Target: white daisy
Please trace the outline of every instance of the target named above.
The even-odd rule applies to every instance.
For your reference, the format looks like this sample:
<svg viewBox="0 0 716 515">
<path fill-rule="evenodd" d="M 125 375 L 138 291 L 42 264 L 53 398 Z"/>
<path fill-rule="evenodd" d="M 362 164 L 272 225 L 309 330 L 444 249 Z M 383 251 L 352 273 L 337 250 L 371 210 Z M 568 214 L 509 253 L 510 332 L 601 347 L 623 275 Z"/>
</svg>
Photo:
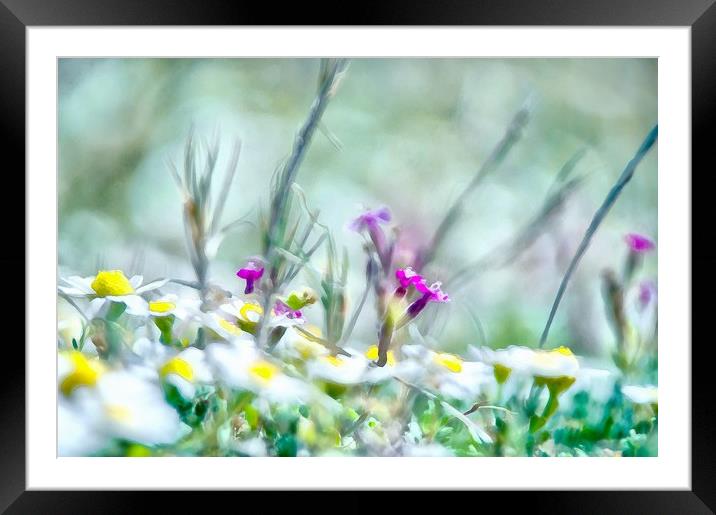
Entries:
<svg viewBox="0 0 716 515">
<path fill-rule="evenodd" d="M 307 368 L 309 376 L 314 379 L 319 379 L 330 383 L 346 385 L 363 383 L 365 373 L 368 367 L 369 361 L 362 355 L 358 352 L 352 349 L 345 349 L 352 356 L 339 355 L 335 356 L 329 355 L 322 355 L 312 360 L 307 364 Z"/>
<path fill-rule="evenodd" d="M 63 351 L 58 354 L 58 389 L 62 394 L 59 414 L 61 427 L 60 432 L 75 431 L 78 425 L 86 428 L 80 433 L 86 441 L 86 447 L 76 438 L 66 434 L 59 435 L 60 454 L 65 455 L 81 454 L 98 450 L 111 438 L 120 438 L 147 445 L 168 444 L 177 440 L 186 430 L 175 411 L 165 402 L 163 393 L 157 384 L 127 371 L 110 371 L 97 359 L 88 358 L 78 351 Z"/>
<path fill-rule="evenodd" d="M 142 285 L 143 279 L 142 275 L 136 275 L 128 279 L 121 270 L 101 270 L 94 276 L 87 277 L 73 276 L 60 279 L 67 285 L 61 285 L 57 288 L 63 293 L 72 297 L 80 297 L 91 299 L 90 306 L 87 314 L 90 319 L 109 301 L 124 303 L 131 312 L 140 312 L 147 309 L 147 303 L 140 294 L 162 287 L 167 283 L 169 279 L 161 279 Z"/>
<path fill-rule="evenodd" d="M 252 302 L 245 302 L 239 299 L 234 299 L 232 302 L 221 305 L 217 311 L 203 314 L 202 318 L 205 325 L 226 340 L 232 341 L 239 337 L 246 339 L 251 335 L 255 334 L 260 320 L 263 313 L 263 309 L 258 303 Z"/>
<path fill-rule="evenodd" d="M 163 392 L 158 385 L 144 380 L 126 371 L 112 371 L 102 375 L 96 386 L 97 397 L 87 402 L 102 413 L 101 429 L 111 436 L 147 445 L 172 444 L 186 433 L 186 427 L 180 420 L 176 411 L 166 403 Z"/>
<path fill-rule="evenodd" d="M 213 378 L 211 371 L 205 357 L 204 351 L 193 346 L 182 351 L 162 364 L 159 370 L 160 379 L 176 387 L 180 394 L 186 399 L 192 399 L 196 392 L 196 384 L 208 384 L 212 382 Z"/>
<path fill-rule="evenodd" d="M 304 382 L 283 373 L 279 366 L 268 359 L 250 341 L 241 341 L 233 343 L 212 343 L 205 350 L 208 361 L 215 371 L 218 378 L 232 388 L 251 391 L 273 402 L 302 403 L 308 403 L 311 397 L 311 391 Z"/>
<path fill-rule="evenodd" d="M 504 382 L 513 374 L 547 378 L 574 377 L 579 369 L 579 362 L 570 349 L 563 347 L 550 350 L 534 349 L 521 346 L 510 346 L 503 349 L 495 350 L 485 347 L 472 350 L 473 354 L 486 364 L 493 366 L 496 379 L 500 382 Z"/>
<path fill-rule="evenodd" d="M 470 400 L 489 390 L 493 390 L 495 384 L 492 367 L 480 362 L 466 360 L 455 354 L 443 352 L 436 352 L 421 346 L 413 345 L 403 347 L 403 353 L 416 363 L 421 364 L 424 370 L 422 380 L 438 391 L 444 396 L 453 398 Z"/>
<path fill-rule="evenodd" d="M 149 301 L 139 309 L 128 308 L 127 312 L 134 315 L 149 317 L 162 317 L 172 315 L 181 321 L 200 313 L 201 299 L 191 299 L 181 298 L 174 294 L 168 294 Z"/>
</svg>

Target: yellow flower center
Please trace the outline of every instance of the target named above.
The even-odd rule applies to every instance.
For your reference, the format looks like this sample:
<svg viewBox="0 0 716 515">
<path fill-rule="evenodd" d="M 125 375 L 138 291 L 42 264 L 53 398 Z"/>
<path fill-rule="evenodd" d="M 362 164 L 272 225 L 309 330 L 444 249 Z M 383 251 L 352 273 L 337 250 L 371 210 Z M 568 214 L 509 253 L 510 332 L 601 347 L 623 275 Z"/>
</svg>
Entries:
<svg viewBox="0 0 716 515">
<path fill-rule="evenodd" d="M 263 313 L 263 309 L 260 305 L 251 303 L 245 303 L 239 310 L 241 316 L 245 321 L 252 322 L 258 322 L 258 321 Z"/>
<path fill-rule="evenodd" d="M 176 304 L 168 301 L 150 301 L 149 304 L 149 311 L 155 313 L 166 313 L 176 308 Z"/>
<path fill-rule="evenodd" d="M 573 355 L 572 351 L 568 348 L 563 346 L 561 346 L 557 348 L 553 350 L 553 351 L 565 356 L 573 356 Z"/>
<path fill-rule="evenodd" d="M 329 356 L 324 356 L 320 359 L 322 359 L 326 362 L 335 367 L 339 367 L 345 365 L 345 362 L 338 357 L 331 355 L 327 355 Z"/>
<path fill-rule="evenodd" d="M 365 354 L 366 358 L 370 360 L 374 361 L 378 359 L 378 345 L 371 345 L 367 350 Z M 387 366 L 394 366 L 396 362 L 395 356 L 393 351 L 389 350 L 387 353 Z"/>
<path fill-rule="evenodd" d="M 91 287 L 99 297 L 114 296 L 120 296 L 134 293 L 134 289 L 122 271 L 118 270 L 113 270 L 109 271 L 99 271 L 92 283 Z"/>
<path fill-rule="evenodd" d="M 462 366 L 463 360 L 459 357 L 452 354 L 446 353 L 436 353 L 433 359 L 439 365 L 451 371 L 451 372 L 458 373 L 462 371 Z"/>
<path fill-rule="evenodd" d="M 218 318 L 218 325 L 228 332 L 235 335 L 242 335 L 242 330 L 236 325 L 227 320 L 222 318 Z"/>
<path fill-rule="evenodd" d="M 160 370 L 160 376 L 163 378 L 170 374 L 175 374 L 190 382 L 194 380 L 194 372 L 192 366 L 186 361 L 178 357 L 174 357 L 165 363 Z"/>
<path fill-rule="evenodd" d="M 131 418 L 131 412 L 126 406 L 118 405 L 107 405 L 105 408 L 105 412 L 109 418 L 117 422 L 128 422 Z"/>
<path fill-rule="evenodd" d="M 61 383 L 60 389 L 64 395 L 69 395 L 76 387 L 83 386 L 94 386 L 103 368 L 97 363 L 91 363 L 80 351 L 72 351 L 67 355 L 73 367 L 71 373 L 66 376 Z"/>
<path fill-rule="evenodd" d="M 250 374 L 263 382 L 269 382 L 279 373 L 279 369 L 274 365 L 266 361 L 258 361 L 251 365 L 249 369 Z"/>
</svg>

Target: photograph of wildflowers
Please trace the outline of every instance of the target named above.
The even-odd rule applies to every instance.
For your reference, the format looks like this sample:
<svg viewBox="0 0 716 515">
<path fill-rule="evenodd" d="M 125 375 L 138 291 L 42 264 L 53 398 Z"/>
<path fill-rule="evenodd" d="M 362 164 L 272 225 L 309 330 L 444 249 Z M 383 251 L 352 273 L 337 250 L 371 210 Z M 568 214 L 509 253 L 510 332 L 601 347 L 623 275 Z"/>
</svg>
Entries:
<svg viewBox="0 0 716 515">
<path fill-rule="evenodd" d="M 58 456 L 277 456 L 430 456 L 629 457 L 658 455 L 657 336 L 657 59 L 468 58 L 253 59 L 63 58 L 58 61 L 58 183 L 57 388 Z"/>
</svg>

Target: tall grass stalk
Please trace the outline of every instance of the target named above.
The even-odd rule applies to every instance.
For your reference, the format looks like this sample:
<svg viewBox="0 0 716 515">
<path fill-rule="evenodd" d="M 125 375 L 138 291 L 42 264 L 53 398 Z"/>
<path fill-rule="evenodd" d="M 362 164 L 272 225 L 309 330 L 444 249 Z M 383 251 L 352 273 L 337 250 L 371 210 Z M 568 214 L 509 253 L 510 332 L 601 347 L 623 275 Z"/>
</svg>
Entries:
<svg viewBox="0 0 716 515">
<path fill-rule="evenodd" d="M 585 154 L 585 150 L 579 150 L 563 165 L 548 192 L 539 210 L 523 228 L 478 259 L 460 269 L 446 281 L 446 286 L 450 291 L 454 292 L 469 285 L 479 272 L 486 269 L 503 267 L 509 265 L 534 243 L 568 199 L 576 190 L 583 180 L 584 176 L 571 177 L 574 170 Z"/>
<path fill-rule="evenodd" d="M 177 283 L 196 287 L 199 291 L 204 309 L 209 292 L 209 265 L 225 235 L 239 224 L 246 222 L 241 218 L 221 227 L 221 218 L 231 185 L 235 177 L 242 143 L 237 140 L 234 145 L 219 192 L 216 202 L 212 201 L 212 191 L 219 151 L 219 140 L 218 135 L 211 144 L 202 145 L 196 141 L 192 128 L 185 144 L 183 168 L 181 174 L 173 163 L 169 162 L 169 169 L 182 195 L 185 237 L 190 260 L 196 276 L 196 284 L 188 281 L 173 280 Z"/>
<path fill-rule="evenodd" d="M 482 165 L 467 186 L 460 194 L 448 210 L 435 232 L 429 244 L 424 250 L 415 265 L 416 270 L 421 270 L 433 260 L 439 248 L 460 216 L 464 203 L 482 181 L 501 164 L 511 149 L 520 138 L 523 130 L 529 119 L 529 112 L 527 108 L 522 108 L 516 113 L 502 138 Z"/>
<path fill-rule="evenodd" d="M 347 59 L 322 59 L 318 91 L 306 119 L 296 135 L 290 156 L 278 171 L 270 206 L 270 215 L 267 236 L 264 243 L 264 254 L 268 259 L 276 247 L 279 228 L 286 217 L 286 208 L 290 191 L 310 143 L 330 100 L 335 93 L 336 88 L 347 66 Z"/>
<path fill-rule="evenodd" d="M 595 233 L 624 188 L 632 178 L 636 168 L 655 143 L 658 136 L 658 125 L 655 125 L 648 134 L 633 157 L 628 163 L 593 217 L 578 248 L 569 265 L 562 279 L 550 311 L 548 319 L 539 341 L 539 348 L 543 347 L 547 339 L 556 312 L 570 279 L 582 257 L 586 251 Z"/>
<path fill-rule="evenodd" d="M 321 120 L 330 100 L 335 94 L 338 86 L 345 73 L 348 63 L 347 59 L 321 59 L 317 92 L 306 118 L 296 135 L 290 155 L 277 170 L 272 181 L 268 218 L 265 226 L 263 244 L 263 255 L 268 271 L 268 277 L 264 279 L 262 306 L 265 313 L 269 313 L 275 293 L 296 276 L 307 260 L 324 242 L 326 238 L 325 233 L 307 250 L 308 239 L 316 226 L 325 227 L 317 223 L 317 214 L 308 210 L 302 191 L 295 184 L 296 177 L 316 130 L 321 128 Z M 291 223 L 292 198 L 298 196 L 308 214 L 309 219 L 303 231 L 298 232 L 300 219 Z M 259 324 L 258 333 L 259 343 L 266 340 L 264 317 Z"/>
</svg>

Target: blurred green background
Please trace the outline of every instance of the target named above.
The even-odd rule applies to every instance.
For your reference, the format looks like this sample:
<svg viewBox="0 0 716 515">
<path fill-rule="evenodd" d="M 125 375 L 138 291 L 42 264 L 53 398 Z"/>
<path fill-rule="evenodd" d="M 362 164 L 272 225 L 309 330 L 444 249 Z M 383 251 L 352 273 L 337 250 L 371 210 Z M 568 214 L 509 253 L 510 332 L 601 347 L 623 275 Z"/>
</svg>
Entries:
<svg viewBox="0 0 716 515">
<path fill-rule="evenodd" d="M 580 147 L 588 150 L 576 171 L 588 176 L 543 236 L 511 266 L 481 274 L 457 293 L 448 308 L 449 322 L 435 344 L 452 350 L 482 338 L 467 310 L 478 316 L 490 345 L 536 344 L 564 269 L 596 209 L 657 118 L 657 61 L 653 59 L 355 59 L 324 117 L 324 125 L 340 144 L 317 132 L 298 177 L 312 207 L 320 209 L 322 221 L 333 229 L 337 242 L 347 248 L 352 262 L 349 290 L 355 300 L 362 289 L 364 268 L 360 239 L 344 227 L 365 206 L 389 205 L 405 233 L 420 243 L 429 237 L 452 200 L 460 193 L 503 135 L 516 110 L 527 104 L 532 114 L 523 136 L 500 167 L 471 197 L 460 222 L 439 255 L 428 279 L 437 281 L 506 240 L 538 211 L 559 169 Z M 223 143 L 219 167 L 228 159 L 234 139 L 243 141 L 238 173 L 224 215 L 225 223 L 248 213 L 254 221 L 267 202 L 270 176 L 287 153 L 313 99 L 319 66 L 318 59 L 59 59 L 59 273 L 94 274 L 99 266 L 126 269 L 139 262 L 143 275 L 193 279 L 184 245 L 180 195 L 168 171 L 168 161 L 181 163 L 183 146 L 191 126 L 206 140 L 218 133 Z M 604 354 L 613 342 L 602 301 L 600 273 L 607 267 L 620 269 L 625 258 L 624 233 L 639 232 L 657 240 L 657 152 L 649 153 L 595 238 L 566 295 L 549 340 L 588 354 Z M 233 273 L 246 257 L 260 251 L 257 229 L 245 225 L 226 239 L 211 270 L 211 279 L 238 293 L 240 285 Z M 376 337 L 371 313 L 363 317 L 355 334 L 367 341 Z M 650 255 L 641 275 L 656 278 L 656 256 Z"/>
</svg>

